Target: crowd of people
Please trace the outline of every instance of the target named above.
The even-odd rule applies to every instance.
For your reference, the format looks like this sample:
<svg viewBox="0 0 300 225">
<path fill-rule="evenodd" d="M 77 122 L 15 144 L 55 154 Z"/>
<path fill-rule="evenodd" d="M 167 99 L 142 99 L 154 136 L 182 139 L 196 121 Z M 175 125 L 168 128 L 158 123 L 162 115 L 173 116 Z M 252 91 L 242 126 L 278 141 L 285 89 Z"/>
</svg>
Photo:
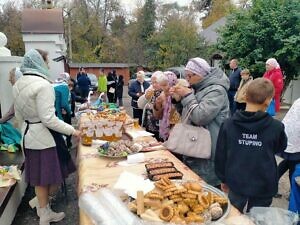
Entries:
<svg viewBox="0 0 300 225">
<path fill-rule="evenodd" d="M 210 159 L 205 159 L 183 155 L 175 155 L 186 165 L 190 168 L 209 184 L 219 188 L 228 193 L 231 203 L 242 213 L 248 211 L 255 206 L 270 206 L 273 198 L 278 193 L 278 180 L 288 169 L 292 183 L 292 175 L 299 161 L 299 151 L 294 144 L 292 151 L 290 145 L 298 140 L 291 124 L 296 124 L 295 120 L 300 122 L 295 115 L 297 100 L 290 110 L 295 113 L 288 112 L 282 123 L 273 117 L 280 109 L 280 98 L 283 87 L 283 76 L 278 62 L 273 58 L 266 60 L 266 71 L 261 78 L 253 79 L 249 70 L 239 68 L 237 59 L 231 59 L 230 64 L 231 71 L 228 77 L 221 69 L 212 67 L 203 58 L 191 58 L 185 68 L 185 84 L 170 71 L 155 71 L 151 78 L 151 85 L 144 80 L 143 71 L 138 72 L 137 80 L 129 87 L 129 94 L 132 98 L 133 116 L 138 119 L 148 132 L 152 132 L 157 139 L 162 142 L 167 141 L 173 126 L 185 118 L 190 108 L 195 105 L 188 118 L 188 123 L 194 126 L 201 126 L 209 130 L 211 138 L 211 155 Z M 277 166 L 275 155 L 281 156 L 284 160 Z"/>
<path fill-rule="evenodd" d="M 272 198 L 278 193 L 278 180 L 288 169 L 291 182 L 293 173 L 300 162 L 300 155 L 297 144 L 299 140 L 298 129 L 300 104 L 298 99 L 281 122 L 273 117 L 268 111 L 273 102 L 273 111 L 280 112 L 280 98 L 283 87 L 283 76 L 278 62 L 273 58 L 266 60 L 266 71 L 262 78 L 253 79 L 249 70 L 239 68 L 237 59 L 231 59 L 230 64 L 231 72 L 228 77 L 220 68 L 211 67 L 206 60 L 198 57 L 189 60 L 185 67 L 185 79 L 180 79 L 171 71 L 155 71 L 151 78 L 151 83 L 147 82 L 143 71 L 137 72 L 137 79 L 128 87 L 128 93 L 132 100 L 133 115 L 146 130 L 153 133 L 155 138 L 162 142 L 167 141 L 173 127 L 187 116 L 187 123 L 193 126 L 204 127 L 209 131 L 211 139 L 211 157 L 207 159 L 182 155 L 176 155 L 180 160 L 209 184 L 221 189 L 228 194 L 231 204 L 243 213 L 255 206 L 271 206 Z M 65 216 L 64 212 L 54 213 L 49 204 L 49 197 L 55 193 L 58 187 L 68 175 L 77 170 L 68 150 L 71 145 L 71 136 L 80 137 L 82 133 L 71 125 L 71 118 L 74 114 L 74 101 L 85 101 L 90 90 L 91 83 L 84 68 L 80 68 L 75 81 L 66 73 L 61 73 L 54 82 L 50 81 L 47 52 L 33 48 L 25 54 L 22 66 L 11 71 L 10 80 L 13 87 L 14 104 L 6 115 L 1 120 L 2 124 L 15 116 L 24 122 L 22 129 L 25 164 L 26 182 L 35 188 L 36 197 L 30 201 L 31 207 L 36 207 L 41 225 L 45 225 L 62 220 Z M 98 79 L 98 92 L 104 93 L 104 100 L 123 107 L 123 94 L 124 78 L 113 70 L 106 75 L 102 69 Z M 277 168 L 275 157 L 276 154 L 284 159 Z M 80 91 L 80 97 L 73 91 L 76 85 Z"/>
</svg>

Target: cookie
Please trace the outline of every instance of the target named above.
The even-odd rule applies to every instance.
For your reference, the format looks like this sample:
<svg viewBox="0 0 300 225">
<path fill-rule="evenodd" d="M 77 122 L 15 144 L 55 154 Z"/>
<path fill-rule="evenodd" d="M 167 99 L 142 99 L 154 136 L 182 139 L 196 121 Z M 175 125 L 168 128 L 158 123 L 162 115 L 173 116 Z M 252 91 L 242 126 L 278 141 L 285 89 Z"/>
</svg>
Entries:
<svg viewBox="0 0 300 225">
<path fill-rule="evenodd" d="M 188 193 L 184 193 L 180 195 L 183 196 L 181 197 L 188 199 L 197 199 L 197 195 Z"/>
<path fill-rule="evenodd" d="M 174 215 L 174 211 L 173 207 L 172 207 L 168 205 L 169 206 L 164 206 L 161 210 L 159 215 L 160 219 L 164 220 L 165 221 L 170 221 Z"/>
</svg>

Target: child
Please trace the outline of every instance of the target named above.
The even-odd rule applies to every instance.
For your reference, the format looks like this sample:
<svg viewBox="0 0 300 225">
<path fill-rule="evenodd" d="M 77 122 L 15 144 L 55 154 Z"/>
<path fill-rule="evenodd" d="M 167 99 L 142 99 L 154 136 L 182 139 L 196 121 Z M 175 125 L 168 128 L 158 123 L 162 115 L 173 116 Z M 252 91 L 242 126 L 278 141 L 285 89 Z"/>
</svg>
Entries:
<svg viewBox="0 0 300 225">
<path fill-rule="evenodd" d="M 277 166 L 274 154 L 284 151 L 287 146 L 287 138 L 284 129 L 284 125 L 279 121 L 274 119 L 265 111 L 274 94 L 274 87 L 270 81 L 264 78 L 259 78 L 252 81 L 248 87 L 246 94 L 246 111 L 237 111 L 233 116 L 222 124 L 218 137 L 215 160 L 215 170 L 217 175 L 222 182 L 221 187 L 223 191 L 229 192 L 228 196 L 233 206 L 242 212 L 247 204 L 247 211 L 256 206 L 268 207 L 272 202 L 272 197 L 277 193 L 278 189 Z"/>
<path fill-rule="evenodd" d="M 242 70 L 241 73 L 240 72 L 242 80 L 241 78 L 240 84 L 236 93 L 234 97 L 234 99 L 236 103 L 236 109 L 239 110 L 245 110 L 246 106 L 246 91 L 248 86 L 253 79 L 251 75 L 250 77 L 250 71 L 247 69 Z"/>
</svg>

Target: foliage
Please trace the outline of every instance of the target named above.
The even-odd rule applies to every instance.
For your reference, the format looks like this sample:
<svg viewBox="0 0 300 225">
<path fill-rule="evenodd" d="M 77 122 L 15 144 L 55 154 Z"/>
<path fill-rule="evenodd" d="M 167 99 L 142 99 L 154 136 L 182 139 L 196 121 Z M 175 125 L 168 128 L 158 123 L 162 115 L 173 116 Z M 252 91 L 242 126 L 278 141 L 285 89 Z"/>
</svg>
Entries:
<svg viewBox="0 0 300 225">
<path fill-rule="evenodd" d="M 62 7 L 64 12 L 65 39 L 68 46 L 68 54 L 70 61 L 77 62 L 98 62 L 133 63 L 154 68 L 159 68 L 163 69 L 170 66 L 176 66 L 185 64 L 190 57 L 197 56 L 205 57 L 207 50 L 204 45 L 203 41 L 199 35 L 199 26 L 195 23 L 196 13 L 200 14 L 209 4 L 210 0 L 193 0 L 190 6 L 180 6 L 177 4 L 161 4 L 164 0 L 146 0 L 144 5 L 138 6 L 135 12 L 129 16 L 122 11 L 120 7 L 119 0 L 75 0 L 71 1 L 63 0 L 54 0 L 53 2 L 55 7 Z M 24 48 L 21 33 L 21 6 L 17 7 L 12 2 L 10 7 L 4 7 L 0 13 L 0 30 L 5 32 L 8 36 L 9 42 L 8 46 L 14 54 L 24 55 Z M 41 1 L 33 0 L 26 0 L 26 7 L 41 8 Z"/>
<path fill-rule="evenodd" d="M 0 10 L 0 31 L 4 33 L 7 36 L 8 42 L 6 47 L 11 50 L 12 55 L 20 56 L 24 55 L 25 51 L 21 33 L 21 13 L 13 2 L 7 2 L 3 7 L 1 12 Z"/>
<path fill-rule="evenodd" d="M 231 0 L 212 0 L 212 6 L 209 13 L 207 17 L 203 19 L 202 24 L 202 26 L 204 29 L 208 27 L 212 24 L 217 21 L 223 17 L 228 15 L 232 10 L 235 7 L 231 4 Z"/>
<path fill-rule="evenodd" d="M 150 40 L 151 46 L 148 50 L 147 54 L 150 59 L 150 67 L 156 69 L 164 69 L 168 67 L 183 65 L 187 62 L 189 58 L 203 55 L 204 49 L 204 41 L 200 37 L 197 31 L 197 27 L 191 19 L 187 18 L 183 18 L 171 17 L 165 25 L 161 31 L 154 34 Z"/>
<path fill-rule="evenodd" d="M 300 67 L 300 17 L 300 7 L 299 0 L 271 0 L 267 1 L 261 0 L 253 0 L 252 7 L 248 10 L 238 10 L 229 17 L 227 25 L 221 30 L 221 37 L 218 43 L 218 48 L 225 53 L 227 59 L 234 58 L 238 58 L 243 67 L 249 68 L 255 76 L 261 76 L 265 69 L 264 64 L 267 59 L 273 57 L 277 59 L 287 78 L 287 82 L 295 76 L 299 75 Z"/>
<path fill-rule="evenodd" d="M 138 18 L 139 24 L 139 28 L 140 32 L 139 34 L 141 39 L 145 41 L 147 41 L 150 36 L 152 35 L 155 30 L 156 13 L 155 15 L 156 8 L 155 1 L 153 0 L 146 0 L 146 1 L 140 13 Z"/>
</svg>

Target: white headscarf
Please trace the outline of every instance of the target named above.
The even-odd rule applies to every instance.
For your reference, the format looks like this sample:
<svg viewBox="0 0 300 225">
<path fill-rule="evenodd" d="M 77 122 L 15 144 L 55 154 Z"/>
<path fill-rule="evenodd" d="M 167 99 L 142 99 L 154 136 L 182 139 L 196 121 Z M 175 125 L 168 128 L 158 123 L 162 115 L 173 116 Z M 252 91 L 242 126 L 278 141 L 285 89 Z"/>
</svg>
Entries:
<svg viewBox="0 0 300 225">
<path fill-rule="evenodd" d="M 267 64 L 268 64 L 277 69 L 278 68 L 280 68 L 280 66 L 276 59 L 275 58 L 271 58 L 267 60 L 266 63 Z"/>
<path fill-rule="evenodd" d="M 16 67 L 15 70 L 15 81 L 16 81 L 23 76 L 22 72 L 21 72 L 19 67 Z"/>
<path fill-rule="evenodd" d="M 55 83 L 62 83 L 63 82 L 68 83 L 70 79 L 70 77 L 69 73 L 65 72 L 63 73 L 61 73 L 55 81 Z"/>
</svg>

